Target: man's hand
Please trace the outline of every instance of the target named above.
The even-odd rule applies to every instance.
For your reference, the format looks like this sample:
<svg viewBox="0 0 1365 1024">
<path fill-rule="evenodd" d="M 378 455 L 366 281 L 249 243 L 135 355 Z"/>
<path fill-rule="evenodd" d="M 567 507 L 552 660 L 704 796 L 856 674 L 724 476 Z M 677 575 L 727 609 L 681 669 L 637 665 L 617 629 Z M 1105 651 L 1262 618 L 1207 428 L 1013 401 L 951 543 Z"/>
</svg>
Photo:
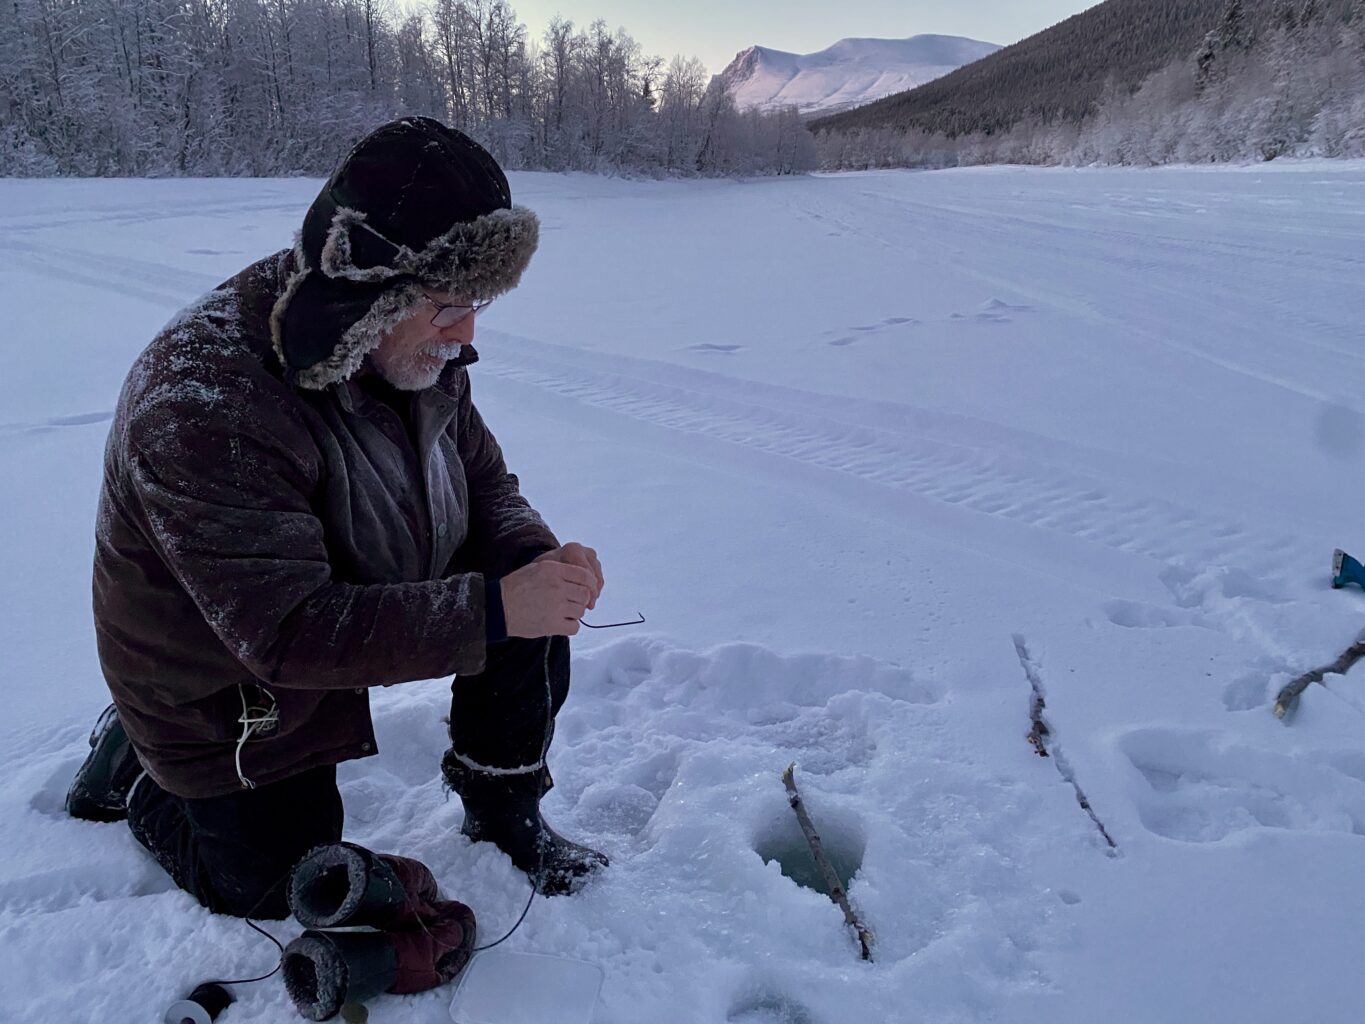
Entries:
<svg viewBox="0 0 1365 1024">
<path fill-rule="evenodd" d="M 543 557 L 502 578 L 500 584 L 506 627 L 508 636 L 535 638 L 557 635 L 572 636 L 578 633 L 580 626 L 579 620 L 594 598 L 597 588 L 597 579 L 591 570 L 575 564 L 569 564 Z"/>
<path fill-rule="evenodd" d="M 587 605 L 588 610 L 595 608 L 595 602 L 604 586 L 602 569 L 595 550 L 576 542 L 572 542 L 557 549 L 538 556 L 531 564 L 550 561 L 570 565 L 580 566 L 593 574 L 595 584 L 592 596 Z"/>
</svg>

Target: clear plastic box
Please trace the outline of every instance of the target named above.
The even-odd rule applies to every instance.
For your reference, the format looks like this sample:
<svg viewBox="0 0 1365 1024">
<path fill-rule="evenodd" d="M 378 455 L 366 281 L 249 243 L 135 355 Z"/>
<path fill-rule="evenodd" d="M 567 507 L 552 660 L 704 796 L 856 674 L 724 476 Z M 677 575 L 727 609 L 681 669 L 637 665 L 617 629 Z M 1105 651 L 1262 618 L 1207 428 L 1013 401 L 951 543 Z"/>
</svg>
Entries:
<svg viewBox="0 0 1365 1024">
<path fill-rule="evenodd" d="M 603 968 L 586 962 L 550 955 L 489 950 L 477 955 L 463 971 L 449 1013 L 456 1024 L 590 1024 L 604 978 Z"/>
</svg>

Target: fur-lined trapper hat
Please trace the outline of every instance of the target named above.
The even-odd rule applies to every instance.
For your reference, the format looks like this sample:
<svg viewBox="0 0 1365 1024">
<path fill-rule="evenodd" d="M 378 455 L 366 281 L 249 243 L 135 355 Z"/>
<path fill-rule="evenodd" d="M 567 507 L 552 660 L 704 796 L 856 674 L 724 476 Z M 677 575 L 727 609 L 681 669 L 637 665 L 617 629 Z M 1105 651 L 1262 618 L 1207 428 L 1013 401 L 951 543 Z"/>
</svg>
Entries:
<svg viewBox="0 0 1365 1024">
<path fill-rule="evenodd" d="M 340 164 L 310 208 L 294 249 L 294 268 L 270 317 L 274 347 L 291 383 L 316 390 L 349 378 L 387 330 L 406 315 L 424 286 L 468 301 L 487 300 L 515 288 L 538 244 L 539 224 L 534 212 L 512 204 L 507 178 L 491 155 L 469 137 L 428 117 L 412 117 L 385 124 L 361 140 Z"/>
</svg>

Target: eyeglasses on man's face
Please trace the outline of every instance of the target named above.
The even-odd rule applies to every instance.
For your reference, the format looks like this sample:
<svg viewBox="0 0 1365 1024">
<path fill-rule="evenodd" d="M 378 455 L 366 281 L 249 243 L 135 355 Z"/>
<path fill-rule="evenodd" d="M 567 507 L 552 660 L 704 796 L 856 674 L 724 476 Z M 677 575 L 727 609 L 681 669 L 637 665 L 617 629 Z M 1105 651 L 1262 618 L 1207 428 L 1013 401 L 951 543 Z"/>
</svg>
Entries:
<svg viewBox="0 0 1365 1024">
<path fill-rule="evenodd" d="M 467 318 L 476 315 L 492 303 L 493 299 L 478 301 L 472 304 L 465 303 L 453 304 L 440 303 L 423 293 L 423 298 L 438 310 L 431 320 L 431 326 L 442 329 L 456 326 Z"/>
</svg>

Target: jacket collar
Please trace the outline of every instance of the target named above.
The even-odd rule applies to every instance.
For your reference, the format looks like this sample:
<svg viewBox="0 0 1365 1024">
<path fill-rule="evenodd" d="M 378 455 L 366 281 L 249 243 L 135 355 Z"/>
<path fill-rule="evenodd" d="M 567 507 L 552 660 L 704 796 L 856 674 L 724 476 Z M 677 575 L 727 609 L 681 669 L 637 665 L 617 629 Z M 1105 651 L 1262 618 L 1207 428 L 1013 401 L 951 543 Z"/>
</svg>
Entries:
<svg viewBox="0 0 1365 1024">
<path fill-rule="evenodd" d="M 459 402 L 453 378 L 453 368 L 448 366 L 436 385 L 413 393 L 405 426 L 415 434 L 419 452 L 424 458 L 431 450 L 437 436 L 444 432 L 457 413 Z M 387 406 L 381 399 L 369 393 L 360 380 L 354 376 L 327 387 L 323 393 L 332 393 L 343 410 L 351 415 L 371 419 Z"/>
</svg>

